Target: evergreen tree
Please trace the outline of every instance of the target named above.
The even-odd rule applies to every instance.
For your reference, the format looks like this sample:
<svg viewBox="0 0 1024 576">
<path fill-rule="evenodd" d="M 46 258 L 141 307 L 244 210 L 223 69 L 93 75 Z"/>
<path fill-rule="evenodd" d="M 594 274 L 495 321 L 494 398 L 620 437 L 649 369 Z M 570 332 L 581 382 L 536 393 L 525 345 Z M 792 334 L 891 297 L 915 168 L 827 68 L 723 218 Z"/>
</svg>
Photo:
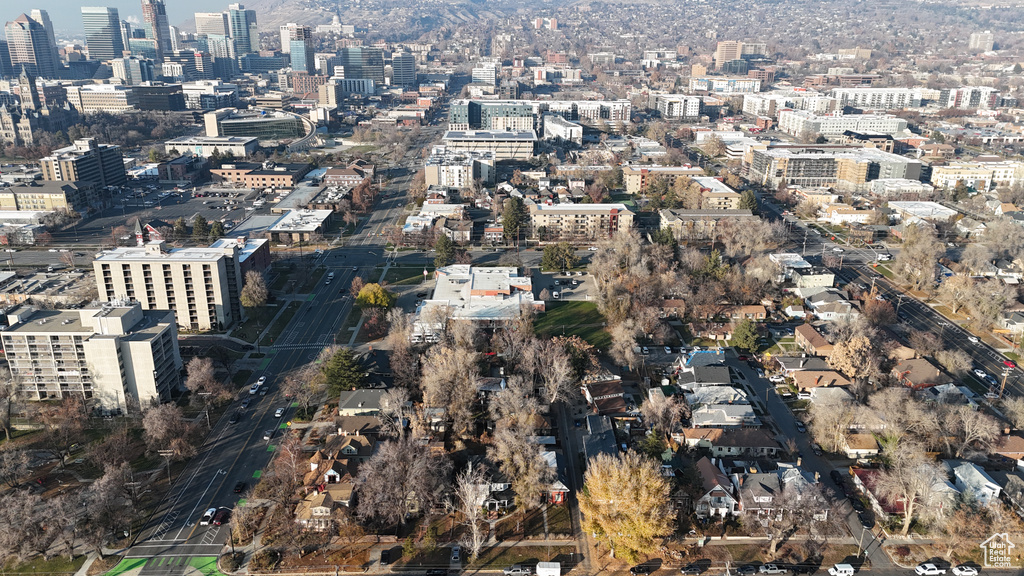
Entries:
<svg viewBox="0 0 1024 576">
<path fill-rule="evenodd" d="M 447 236 L 443 234 L 437 237 L 435 244 L 435 248 L 436 254 L 434 263 L 436 268 L 440 268 L 449 265 L 454 261 L 455 255 L 455 246 L 451 239 Z"/>
<path fill-rule="evenodd" d="M 333 397 L 344 390 L 354 390 L 363 384 L 365 370 L 355 356 L 351 349 L 343 348 L 337 352 L 323 365 L 322 370 L 330 393 Z"/>
<path fill-rule="evenodd" d="M 193 222 L 192 233 L 193 239 L 198 242 L 202 242 L 208 238 L 210 231 L 209 225 L 206 219 L 200 215 L 196 215 Z"/>
<path fill-rule="evenodd" d="M 749 352 L 755 351 L 757 347 L 758 335 L 755 324 L 750 319 L 744 319 L 733 331 L 732 337 L 730 341 L 731 345 L 739 349 Z"/>
</svg>

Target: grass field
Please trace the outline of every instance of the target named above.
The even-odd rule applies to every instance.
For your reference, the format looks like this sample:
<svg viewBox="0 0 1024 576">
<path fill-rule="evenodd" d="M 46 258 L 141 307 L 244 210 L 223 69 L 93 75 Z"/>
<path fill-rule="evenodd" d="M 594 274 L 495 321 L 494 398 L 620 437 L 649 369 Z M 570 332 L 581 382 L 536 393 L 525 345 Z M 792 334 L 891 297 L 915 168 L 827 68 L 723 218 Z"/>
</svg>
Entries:
<svg viewBox="0 0 1024 576">
<path fill-rule="evenodd" d="M 540 335 L 577 335 L 599 349 L 608 349 L 611 345 L 611 337 L 604 327 L 606 321 L 603 315 L 598 311 L 595 303 L 582 301 L 548 303 L 546 312 L 537 317 L 535 324 L 535 332 Z"/>
<path fill-rule="evenodd" d="M 62 555 L 46 560 L 40 556 L 14 566 L 9 564 L 3 568 L 4 574 L 38 574 L 42 573 L 49 574 L 73 574 L 83 565 L 87 557 L 86 555 L 81 555 L 72 560 Z"/>
<path fill-rule="evenodd" d="M 575 546 L 526 546 L 504 547 L 495 546 L 491 548 L 482 550 L 477 559 L 467 566 L 474 569 L 502 569 L 513 564 L 521 563 L 534 564 L 538 562 L 555 561 L 567 562 L 576 551 Z"/>
</svg>

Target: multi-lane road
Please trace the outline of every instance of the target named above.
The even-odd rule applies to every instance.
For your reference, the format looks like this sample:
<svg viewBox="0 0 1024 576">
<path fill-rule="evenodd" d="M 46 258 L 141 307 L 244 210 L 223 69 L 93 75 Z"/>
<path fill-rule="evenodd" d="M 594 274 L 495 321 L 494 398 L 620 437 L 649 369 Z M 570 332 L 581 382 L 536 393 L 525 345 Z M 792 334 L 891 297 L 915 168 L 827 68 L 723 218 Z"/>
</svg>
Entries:
<svg viewBox="0 0 1024 576">
<path fill-rule="evenodd" d="M 208 508 L 235 508 L 249 493 L 269 464 L 278 443 L 284 438 L 292 408 L 284 399 L 280 384 L 282 375 L 316 358 L 323 348 L 336 342 L 334 338 L 355 304 L 347 291 L 357 274 L 367 280 L 385 258 L 383 231 L 395 223 L 407 201 L 406 190 L 414 172 L 415 153 L 410 151 L 399 165 L 370 216 L 360 224 L 356 234 L 345 239 L 344 244 L 330 250 L 316 262 L 317 287 L 299 302 L 299 309 L 273 345 L 266 349 L 266 356 L 251 379 L 267 376 L 266 395 L 249 395 L 245 389 L 224 417 L 215 423 L 199 453 L 173 483 L 172 488 L 135 541 L 127 557 L 148 559 L 142 571 L 143 576 L 177 576 L 219 555 L 227 541 L 227 527 L 201 524 L 199 519 Z M 418 150 L 430 142 L 436 131 L 424 131 L 410 149 Z M 230 423 L 228 414 L 241 410 L 244 416 L 235 423 Z M 243 411 L 240 406 L 243 399 L 249 399 L 251 405 Z M 242 493 L 234 492 L 237 483 L 246 483 Z M 277 408 L 286 408 L 283 417 L 275 417 Z"/>
</svg>

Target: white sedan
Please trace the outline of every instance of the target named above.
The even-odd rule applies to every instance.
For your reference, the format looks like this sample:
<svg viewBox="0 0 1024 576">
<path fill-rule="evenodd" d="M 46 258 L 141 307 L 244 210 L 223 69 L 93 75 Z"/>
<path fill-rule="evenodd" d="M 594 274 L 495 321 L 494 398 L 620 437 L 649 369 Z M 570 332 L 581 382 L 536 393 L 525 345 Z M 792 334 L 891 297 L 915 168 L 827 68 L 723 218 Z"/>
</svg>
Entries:
<svg viewBox="0 0 1024 576">
<path fill-rule="evenodd" d="M 953 568 L 952 571 L 955 576 L 978 576 L 979 572 L 977 568 L 967 565 L 958 565 Z"/>
<path fill-rule="evenodd" d="M 588 251 L 596 251 L 599 249 L 595 246 L 592 246 L 588 248 Z"/>
<path fill-rule="evenodd" d="M 988 375 L 987 374 L 987 373 L 980 369 L 974 369 L 973 372 L 974 375 L 981 379 L 986 379 Z"/>
<path fill-rule="evenodd" d="M 969 336 L 967 339 L 972 343 L 977 344 L 979 343 L 979 339 L 977 337 L 973 336 Z"/>
</svg>

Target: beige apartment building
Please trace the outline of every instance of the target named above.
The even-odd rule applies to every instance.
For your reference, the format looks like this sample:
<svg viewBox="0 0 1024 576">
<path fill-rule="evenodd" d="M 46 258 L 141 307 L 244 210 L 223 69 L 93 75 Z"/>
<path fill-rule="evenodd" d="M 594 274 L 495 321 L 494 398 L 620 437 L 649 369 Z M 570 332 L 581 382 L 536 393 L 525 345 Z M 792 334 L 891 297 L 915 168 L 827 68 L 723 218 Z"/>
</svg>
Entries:
<svg viewBox="0 0 1024 576">
<path fill-rule="evenodd" d="M 665 179 L 669 186 L 673 186 L 678 178 L 684 176 L 692 178 L 702 176 L 706 173 L 700 167 L 645 165 L 622 165 L 622 171 L 627 193 L 632 194 L 643 193 L 654 178 L 659 177 Z"/>
<path fill-rule="evenodd" d="M 266 251 L 266 240 L 219 241 L 209 248 L 186 248 L 169 250 L 163 241 L 152 241 L 140 247 L 118 248 L 101 252 L 93 262 L 100 300 L 108 301 L 133 300 L 139 302 L 144 310 L 164 309 L 175 312 L 178 325 L 187 330 L 202 330 L 223 329 L 245 318 L 244 311 L 239 302 L 239 295 L 244 283 L 243 268 L 247 259 Z"/>
<path fill-rule="evenodd" d="M 143 310 L 139 303 L 111 302 L 96 308 L 73 310 L 40 310 L 23 305 L 7 315 L 10 326 L 2 335 L 4 353 L 23 397 L 34 401 L 78 396 L 94 401 L 103 408 L 130 411 L 133 406 L 145 407 L 170 400 L 172 391 L 180 387 L 180 372 L 182 365 L 173 313 L 167 310 Z"/>
<path fill-rule="evenodd" d="M 95 187 L 92 183 L 79 181 L 49 182 L 35 181 L 25 185 L 0 188 L 0 210 L 43 211 L 54 211 L 58 210 L 75 211 L 82 211 L 99 202 Z"/>
<path fill-rule="evenodd" d="M 533 236 L 545 240 L 591 240 L 611 237 L 618 230 L 632 228 L 634 213 L 623 204 L 585 204 L 533 204 L 529 206 L 529 211 Z"/>
</svg>

